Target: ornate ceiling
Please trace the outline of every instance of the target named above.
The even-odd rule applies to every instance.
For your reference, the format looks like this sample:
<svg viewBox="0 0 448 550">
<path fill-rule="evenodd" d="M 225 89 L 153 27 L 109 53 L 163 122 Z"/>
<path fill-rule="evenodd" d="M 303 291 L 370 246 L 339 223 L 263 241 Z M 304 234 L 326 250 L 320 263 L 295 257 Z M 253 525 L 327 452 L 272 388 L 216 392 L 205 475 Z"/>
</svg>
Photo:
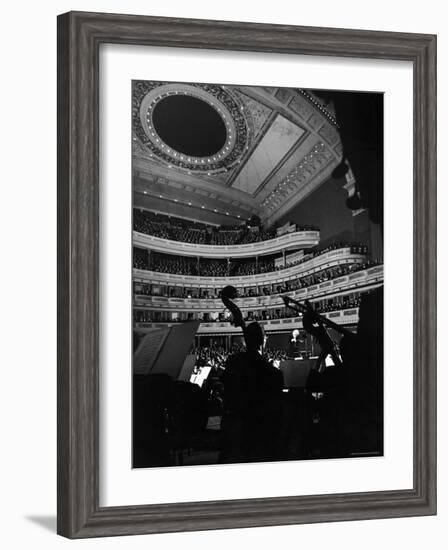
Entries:
<svg viewBox="0 0 448 550">
<path fill-rule="evenodd" d="M 322 106 L 312 92 L 282 88 L 269 88 L 140 81 L 133 81 L 132 103 L 134 203 L 138 206 L 216 224 L 236 224 L 257 213 L 267 226 L 273 223 L 324 182 L 341 159 L 342 148 L 336 122 L 330 105 Z"/>
</svg>

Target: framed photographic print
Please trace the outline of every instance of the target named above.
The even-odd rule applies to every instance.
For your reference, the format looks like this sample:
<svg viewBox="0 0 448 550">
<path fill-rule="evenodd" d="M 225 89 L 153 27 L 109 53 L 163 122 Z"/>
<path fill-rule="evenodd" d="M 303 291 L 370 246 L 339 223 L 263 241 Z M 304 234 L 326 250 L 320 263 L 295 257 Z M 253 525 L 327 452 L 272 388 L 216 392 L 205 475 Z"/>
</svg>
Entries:
<svg viewBox="0 0 448 550">
<path fill-rule="evenodd" d="M 71 538 L 423 515 L 436 513 L 435 317 L 436 169 L 436 38 L 426 35 L 71 12 L 58 17 L 58 533 Z"/>
</svg>

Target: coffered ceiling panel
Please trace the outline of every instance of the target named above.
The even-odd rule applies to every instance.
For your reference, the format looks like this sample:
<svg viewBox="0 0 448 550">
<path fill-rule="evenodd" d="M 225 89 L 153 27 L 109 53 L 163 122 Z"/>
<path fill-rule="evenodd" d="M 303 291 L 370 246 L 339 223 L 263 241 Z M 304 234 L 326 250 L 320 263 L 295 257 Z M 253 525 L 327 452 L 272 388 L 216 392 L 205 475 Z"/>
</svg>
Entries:
<svg viewBox="0 0 448 550">
<path fill-rule="evenodd" d="M 247 159 L 242 169 L 233 183 L 232 187 L 239 189 L 249 194 L 255 194 L 257 190 L 269 176 L 273 172 L 275 172 L 296 145 L 305 132 L 302 128 L 291 122 L 281 115 L 277 115 L 267 131 L 252 153 Z"/>
</svg>

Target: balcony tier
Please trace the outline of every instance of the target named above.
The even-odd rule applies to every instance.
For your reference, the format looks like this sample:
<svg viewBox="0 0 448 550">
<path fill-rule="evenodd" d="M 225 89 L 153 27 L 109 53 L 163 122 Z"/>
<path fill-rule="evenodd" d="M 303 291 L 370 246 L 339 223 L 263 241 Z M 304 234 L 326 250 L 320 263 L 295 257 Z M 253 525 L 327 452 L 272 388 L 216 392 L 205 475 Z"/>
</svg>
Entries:
<svg viewBox="0 0 448 550">
<path fill-rule="evenodd" d="M 154 236 L 133 231 L 133 245 L 138 247 L 145 248 L 166 254 L 210 258 L 241 258 L 275 254 L 287 250 L 294 250 L 311 248 L 319 244 L 320 236 L 319 231 L 300 231 L 286 234 L 276 238 L 253 243 L 233 245 L 218 245 L 198 244 L 169 240 Z"/>
<path fill-rule="evenodd" d="M 317 299 L 317 297 L 331 297 L 359 289 L 363 291 L 370 290 L 382 284 L 383 280 L 383 266 L 379 265 L 370 268 L 304 288 L 283 293 L 299 301 Z M 187 311 L 214 312 L 222 310 L 223 306 L 221 299 L 182 298 L 139 295 L 134 295 L 134 308 L 141 309 L 149 309 L 161 311 Z M 268 296 L 252 297 L 237 299 L 236 304 L 243 310 L 264 309 L 270 307 L 283 307 L 282 293 Z"/>
<path fill-rule="evenodd" d="M 340 265 L 365 261 L 365 255 L 351 253 L 350 248 L 340 248 L 320 255 L 305 262 L 280 270 L 252 275 L 227 277 L 208 277 L 165 273 L 138 269 L 133 269 L 133 278 L 134 282 L 139 282 L 172 286 L 211 288 L 221 288 L 230 284 L 238 288 L 281 283 L 290 280 L 309 275 L 319 270 Z"/>
<path fill-rule="evenodd" d="M 277 319 L 262 321 L 258 322 L 263 325 L 266 332 L 270 333 L 290 331 L 303 328 L 301 317 L 296 317 L 292 318 Z M 242 335 L 241 328 L 235 327 L 228 322 L 205 322 L 200 324 L 197 335 L 216 335 L 229 334 Z M 325 313 L 323 315 L 335 323 L 346 326 L 349 325 L 356 325 L 358 322 L 358 315 L 359 307 L 349 309 Z M 147 322 L 149 323 L 135 323 L 135 328 L 143 332 L 147 329 L 163 327 L 174 325 L 177 323 Z"/>
</svg>

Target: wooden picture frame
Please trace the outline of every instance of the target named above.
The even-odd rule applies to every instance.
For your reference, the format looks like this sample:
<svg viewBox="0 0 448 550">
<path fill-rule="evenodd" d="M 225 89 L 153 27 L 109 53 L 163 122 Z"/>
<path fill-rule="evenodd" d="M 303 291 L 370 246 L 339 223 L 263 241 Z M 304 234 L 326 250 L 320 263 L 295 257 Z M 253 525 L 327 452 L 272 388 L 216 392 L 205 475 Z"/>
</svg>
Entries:
<svg viewBox="0 0 448 550">
<path fill-rule="evenodd" d="M 58 17 L 58 512 L 57 529 L 59 534 L 71 538 L 217 529 L 436 514 L 436 36 L 429 35 L 181 19 L 127 15 L 69 12 Z M 413 63 L 414 87 L 414 280 L 414 394 L 413 489 L 405 490 L 149 505 L 99 507 L 99 184 L 99 46 L 105 43 L 143 45 L 351 57 L 366 59 L 406 60 Z"/>
</svg>

